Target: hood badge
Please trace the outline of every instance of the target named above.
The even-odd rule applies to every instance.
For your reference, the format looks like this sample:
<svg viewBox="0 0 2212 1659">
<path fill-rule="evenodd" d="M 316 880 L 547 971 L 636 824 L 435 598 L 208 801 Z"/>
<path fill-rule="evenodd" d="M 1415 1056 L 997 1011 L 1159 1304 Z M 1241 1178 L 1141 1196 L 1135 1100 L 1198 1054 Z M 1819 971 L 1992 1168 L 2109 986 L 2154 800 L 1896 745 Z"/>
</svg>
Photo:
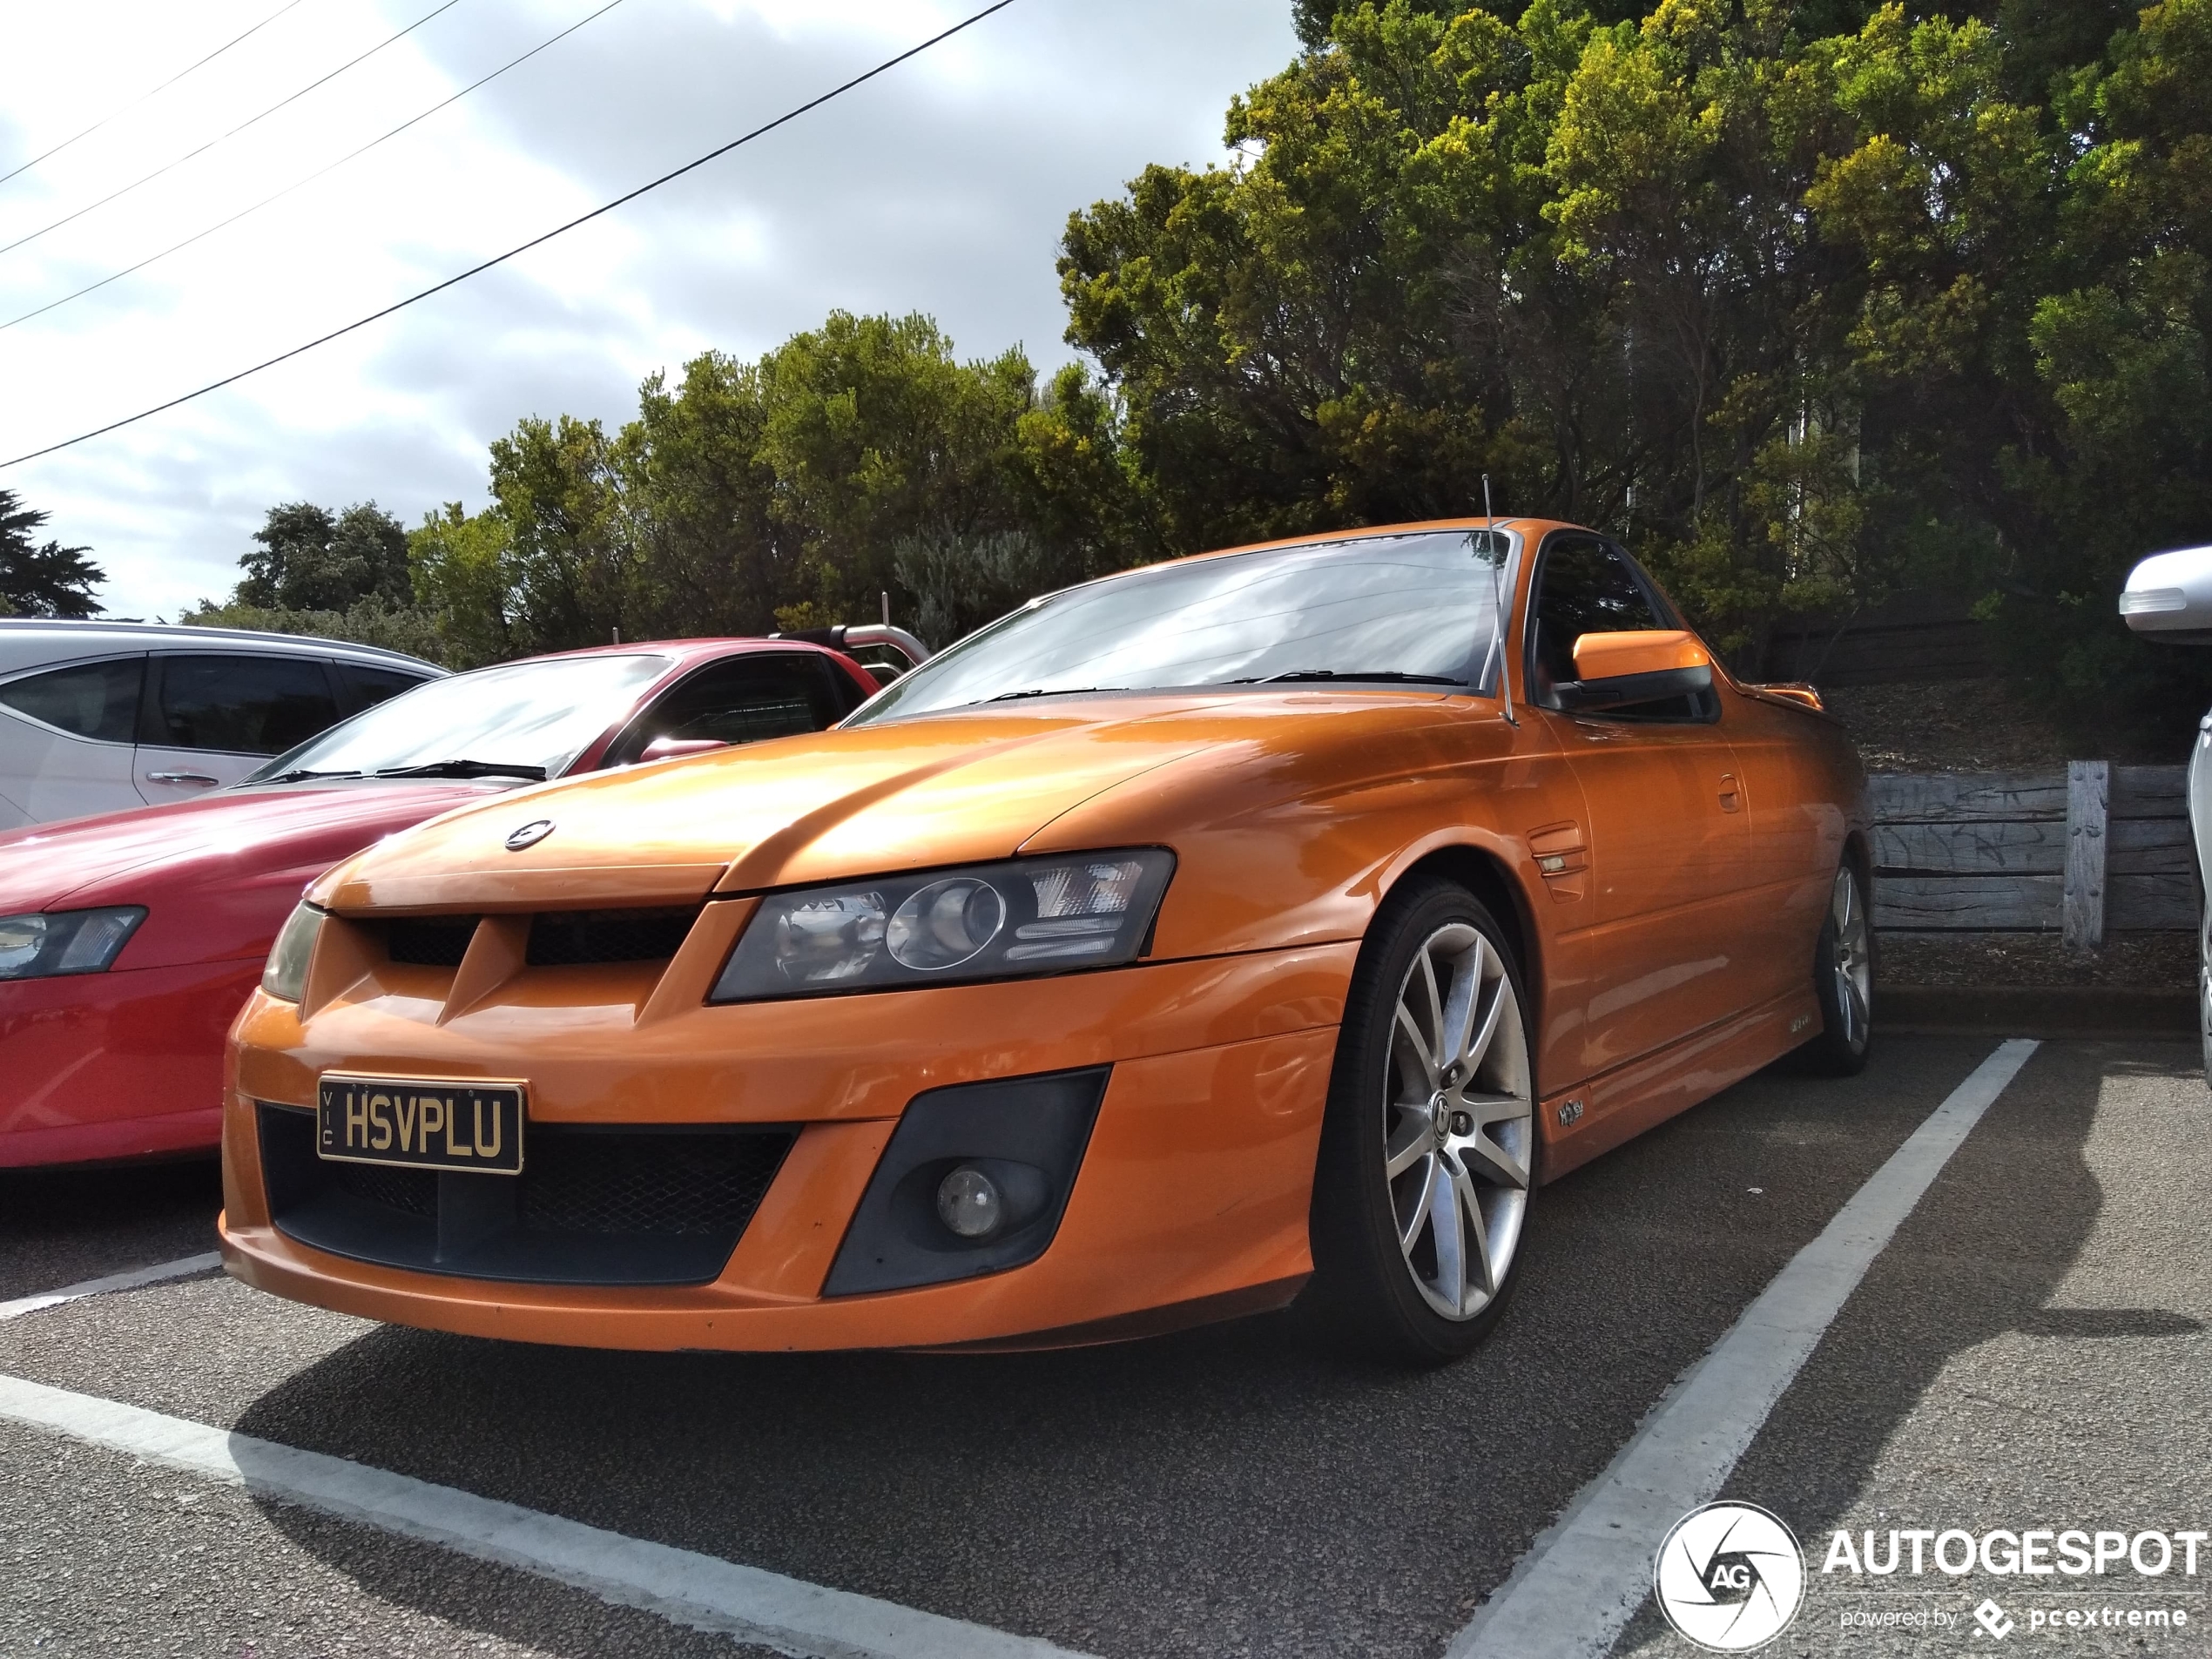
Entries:
<svg viewBox="0 0 2212 1659">
<path fill-rule="evenodd" d="M 520 826 L 507 835 L 504 841 L 505 848 L 511 852 L 521 852 L 536 845 L 550 836 L 555 826 L 550 819 L 538 819 Z"/>
</svg>

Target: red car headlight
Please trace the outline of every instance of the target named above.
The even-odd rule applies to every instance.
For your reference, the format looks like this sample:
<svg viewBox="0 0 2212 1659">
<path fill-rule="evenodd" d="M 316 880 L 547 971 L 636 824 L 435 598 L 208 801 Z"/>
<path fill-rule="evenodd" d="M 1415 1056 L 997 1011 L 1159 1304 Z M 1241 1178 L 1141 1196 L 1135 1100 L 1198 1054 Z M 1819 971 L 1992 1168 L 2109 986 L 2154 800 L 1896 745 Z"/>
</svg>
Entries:
<svg viewBox="0 0 2212 1659">
<path fill-rule="evenodd" d="M 144 907 L 118 907 L 68 912 L 35 913 L 0 918 L 0 981 L 35 979 L 105 972 L 148 913 Z"/>
</svg>

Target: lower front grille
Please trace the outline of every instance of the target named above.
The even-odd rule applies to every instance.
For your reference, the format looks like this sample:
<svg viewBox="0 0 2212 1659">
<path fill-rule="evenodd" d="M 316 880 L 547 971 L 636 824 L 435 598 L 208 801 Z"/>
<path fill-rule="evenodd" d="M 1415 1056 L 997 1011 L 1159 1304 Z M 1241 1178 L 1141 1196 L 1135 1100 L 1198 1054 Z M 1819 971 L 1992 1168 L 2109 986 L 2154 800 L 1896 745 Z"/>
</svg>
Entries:
<svg viewBox="0 0 2212 1659">
<path fill-rule="evenodd" d="M 273 1219 L 280 1231 L 300 1243 L 348 1258 L 412 1270 L 481 1278 L 557 1284 L 661 1285 L 705 1283 L 718 1277 L 765 1195 L 796 1136 L 786 1128 L 616 1128 L 531 1124 L 523 1172 L 514 1177 L 442 1172 L 323 1160 L 316 1153 L 314 1113 L 263 1103 L 258 1108 L 262 1163 Z"/>
</svg>

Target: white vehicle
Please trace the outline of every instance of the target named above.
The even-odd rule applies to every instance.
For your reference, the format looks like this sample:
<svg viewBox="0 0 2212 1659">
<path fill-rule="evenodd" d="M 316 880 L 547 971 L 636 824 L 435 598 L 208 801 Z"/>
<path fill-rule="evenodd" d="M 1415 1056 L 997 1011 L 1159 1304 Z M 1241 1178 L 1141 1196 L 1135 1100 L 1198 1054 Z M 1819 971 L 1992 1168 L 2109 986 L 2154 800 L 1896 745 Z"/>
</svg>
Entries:
<svg viewBox="0 0 2212 1659">
<path fill-rule="evenodd" d="M 2130 573 L 2119 603 L 2120 612 L 2134 632 L 2148 639 L 2176 644 L 2212 645 L 2212 546 L 2163 552 L 2142 560 Z M 2212 892 L 2212 711 L 2201 718 L 2188 771 L 2189 813 L 2201 887 Z M 2212 1082 L 2212 907 L 2200 914 L 2200 1027 L 2209 1082 Z"/>
<path fill-rule="evenodd" d="M 266 760 L 344 718 L 445 671 L 401 653 L 341 642 L 246 631 L 85 621 L 0 618 L 0 830 L 180 799 L 239 781 Z"/>
</svg>

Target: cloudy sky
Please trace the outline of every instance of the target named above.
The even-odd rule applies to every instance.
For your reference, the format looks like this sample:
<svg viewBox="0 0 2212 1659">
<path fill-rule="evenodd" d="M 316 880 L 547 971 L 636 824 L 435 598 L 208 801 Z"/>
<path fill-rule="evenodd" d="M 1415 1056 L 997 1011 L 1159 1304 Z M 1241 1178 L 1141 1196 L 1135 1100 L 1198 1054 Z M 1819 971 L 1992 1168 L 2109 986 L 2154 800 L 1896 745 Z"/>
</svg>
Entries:
<svg viewBox="0 0 2212 1659">
<path fill-rule="evenodd" d="M 833 309 L 932 313 L 970 357 L 1022 343 L 1042 368 L 1068 356 L 1052 258 L 1064 218 L 1153 162 L 1217 161 L 1228 98 L 1290 59 L 1290 0 L 1017 0 L 1012 8 L 866 87 L 651 196 L 432 300 L 223 392 L 62 453 L 0 472 L 0 484 L 54 515 L 47 533 L 91 546 L 110 577 L 101 597 L 115 614 L 154 617 L 226 591 L 266 506 L 302 497 L 334 507 L 372 497 L 410 523 L 442 500 L 483 504 L 486 445 L 526 414 L 629 417 L 639 379 L 711 347 L 754 355 Z M 145 269 L 27 320 L 11 320 L 172 246 L 308 176 L 606 4 L 603 0 L 0 0 L 0 174 L 121 108 L 99 130 L 0 185 L 0 461 L 105 423 L 272 355 L 462 269 L 680 164 L 939 30 L 980 4 L 914 0 L 622 0 L 556 45 L 388 142 Z M 421 19 L 415 30 L 233 137 L 225 133 Z M 143 103 L 138 97 L 264 19 L 248 39 Z M 214 139 L 212 148 L 102 206 L 83 209 Z"/>
</svg>

